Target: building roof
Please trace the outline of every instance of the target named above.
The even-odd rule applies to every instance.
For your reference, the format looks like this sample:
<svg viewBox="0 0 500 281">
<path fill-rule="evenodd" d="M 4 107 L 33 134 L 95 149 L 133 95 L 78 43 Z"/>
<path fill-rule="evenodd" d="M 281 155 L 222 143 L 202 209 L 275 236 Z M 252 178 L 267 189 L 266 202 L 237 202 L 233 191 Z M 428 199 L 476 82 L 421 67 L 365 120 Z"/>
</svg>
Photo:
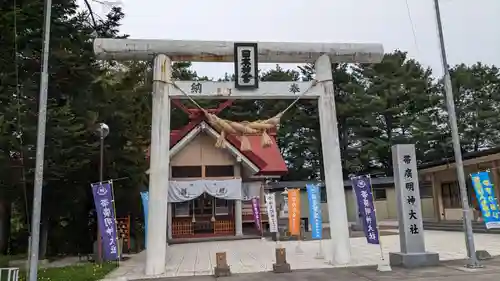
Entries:
<svg viewBox="0 0 500 281">
<path fill-rule="evenodd" d="M 294 188 L 298 188 L 305 189 L 307 184 L 319 184 L 321 188 L 325 186 L 323 181 L 316 181 L 312 180 L 310 181 L 283 181 L 271 182 L 267 183 L 266 189 L 275 189 Z M 378 185 L 394 185 L 394 181 L 393 177 L 372 177 L 371 182 L 373 186 Z M 352 184 L 351 180 L 344 180 L 344 188 L 351 188 Z"/>
<path fill-rule="evenodd" d="M 494 154 L 500 153 L 500 147 L 494 147 L 496 148 L 492 148 L 479 151 L 471 152 L 463 154 L 462 158 L 464 161 Z M 448 157 L 450 158 L 446 158 L 418 165 L 418 169 L 420 170 L 422 169 L 426 169 L 435 167 L 448 164 L 454 164 L 455 162 L 455 158 L 453 157 Z"/>
<path fill-rule="evenodd" d="M 282 156 L 279 148 L 276 142 L 275 134 L 270 133 L 270 136 L 273 141 L 271 146 L 264 148 L 261 144 L 261 136 L 257 135 L 250 135 L 248 138 L 251 144 L 251 151 L 240 151 L 241 141 L 235 136 L 230 135 L 226 136 L 226 140 L 239 151 L 242 155 L 254 164 L 259 170 L 255 175 L 270 176 L 285 175 L 288 171 L 286 164 Z M 178 143 L 187 138 L 190 132 L 198 128 L 203 124 L 209 125 L 204 121 L 206 120 L 204 116 L 200 116 L 200 117 L 193 119 L 184 127 L 178 130 L 172 130 L 170 136 L 170 150 Z M 213 127 L 209 127 L 214 131 L 216 131 Z"/>
<path fill-rule="evenodd" d="M 197 137 L 200 133 L 205 132 L 209 136 L 215 139 L 219 139 L 220 134 L 211 127 L 204 121 L 194 128 L 183 138 L 170 148 L 170 158 L 174 157 L 176 153 L 177 153 L 187 146 L 191 141 Z M 258 173 L 260 170 L 257 166 L 238 150 L 235 146 L 226 141 L 225 148 L 230 154 L 241 162 L 254 174 Z"/>
</svg>

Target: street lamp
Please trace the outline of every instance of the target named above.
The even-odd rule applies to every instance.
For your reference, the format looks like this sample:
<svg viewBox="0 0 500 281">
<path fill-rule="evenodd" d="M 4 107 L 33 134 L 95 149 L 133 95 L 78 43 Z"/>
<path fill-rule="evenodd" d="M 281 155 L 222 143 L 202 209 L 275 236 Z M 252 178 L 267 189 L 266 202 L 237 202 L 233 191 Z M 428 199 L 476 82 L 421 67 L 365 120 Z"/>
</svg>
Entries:
<svg viewBox="0 0 500 281">
<path fill-rule="evenodd" d="M 100 156 L 99 175 L 99 182 L 102 183 L 103 179 L 103 170 L 104 150 L 104 138 L 106 138 L 109 134 L 110 130 L 108 125 L 104 123 L 99 123 L 97 128 L 96 131 L 99 135 L 100 139 Z"/>
<path fill-rule="evenodd" d="M 38 272 L 39 247 L 40 237 L 40 226 L 42 202 L 43 177 L 46 125 L 48 85 L 49 54 L 51 18 L 52 0 L 44 0 L 44 7 L 43 42 L 42 55 L 42 59 L 40 75 L 40 89 L 39 100 L 37 133 L 36 154 L 36 161 L 34 185 L 31 233 L 32 240 L 29 243 L 29 272 L 28 277 L 30 281 L 36 281 Z"/>
<path fill-rule="evenodd" d="M 101 185 L 103 181 L 104 151 L 104 138 L 106 138 L 109 134 L 110 130 L 108 125 L 104 123 L 99 123 L 97 127 L 96 132 L 99 136 L 100 138 L 100 154 L 99 175 L 99 182 Z M 102 240 L 100 233 L 99 224 L 97 224 L 97 255 L 96 262 L 101 263 L 102 263 Z"/>
<path fill-rule="evenodd" d="M 477 258 L 474 241 L 472 222 L 467 192 L 466 180 L 463 162 L 456 114 L 454 100 L 453 91 L 445 47 L 439 2 L 438 0 L 434 0 L 434 8 L 436 20 L 436 24 L 439 41 L 439 46 L 441 54 L 441 61 L 444 74 L 443 81 L 445 92 L 445 98 L 453 145 L 457 176 L 462 204 L 463 220 L 465 236 L 465 240 L 468 256 L 467 267 L 472 268 L 482 267 Z"/>
</svg>

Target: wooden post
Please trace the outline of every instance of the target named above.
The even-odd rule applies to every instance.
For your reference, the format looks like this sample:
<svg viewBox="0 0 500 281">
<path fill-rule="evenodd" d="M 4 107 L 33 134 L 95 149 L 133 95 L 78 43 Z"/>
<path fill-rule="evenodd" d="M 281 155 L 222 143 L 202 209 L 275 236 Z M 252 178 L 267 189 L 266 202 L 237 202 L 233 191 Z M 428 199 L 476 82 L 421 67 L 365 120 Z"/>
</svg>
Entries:
<svg viewBox="0 0 500 281">
<path fill-rule="evenodd" d="M 276 248 L 275 251 L 276 263 L 273 264 L 273 272 L 276 273 L 284 273 L 291 272 L 291 268 L 289 263 L 287 263 L 286 256 L 286 249 L 284 248 Z"/>
<path fill-rule="evenodd" d="M 214 277 L 218 278 L 219 277 L 229 276 L 231 275 L 230 268 L 227 263 L 227 257 L 226 252 L 218 252 L 220 253 L 216 253 L 216 266 L 214 269 Z"/>
<path fill-rule="evenodd" d="M 431 173 L 430 174 L 431 184 L 433 195 L 433 199 L 435 218 L 438 222 L 442 220 L 442 215 L 444 212 L 441 207 L 442 205 L 441 200 L 442 202 L 441 191 L 441 190 L 437 183 L 437 180 L 434 172 L 433 172 Z"/>
<path fill-rule="evenodd" d="M 265 238 L 264 237 L 264 232 L 262 220 L 263 216 L 262 217 L 262 212 L 260 206 L 261 202 L 259 199 L 259 208 L 260 224 L 261 239 Z"/>
<path fill-rule="evenodd" d="M 497 200 L 500 200 L 500 178 L 498 174 L 498 168 L 499 168 L 497 160 L 494 160 L 492 164 L 492 170 L 491 170 L 493 178 L 494 185 L 494 189 L 495 195 L 497 198 Z"/>
</svg>

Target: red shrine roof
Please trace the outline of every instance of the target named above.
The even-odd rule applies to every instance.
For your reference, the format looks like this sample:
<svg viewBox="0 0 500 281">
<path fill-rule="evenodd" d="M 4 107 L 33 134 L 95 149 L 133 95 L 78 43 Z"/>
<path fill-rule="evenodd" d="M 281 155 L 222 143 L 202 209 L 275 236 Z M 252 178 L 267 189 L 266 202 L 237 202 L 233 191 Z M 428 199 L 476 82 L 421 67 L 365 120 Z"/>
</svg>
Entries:
<svg viewBox="0 0 500 281">
<path fill-rule="evenodd" d="M 257 135 L 251 136 L 247 136 L 251 144 L 251 151 L 241 151 L 240 148 L 241 143 L 237 137 L 232 135 L 226 136 L 226 140 L 233 146 L 246 158 L 257 167 L 259 171 L 254 175 L 277 175 L 275 176 L 287 174 L 288 170 L 286 164 L 282 156 L 279 148 L 276 142 L 276 132 L 270 132 L 269 134 L 273 142 L 271 146 L 263 148 L 261 144 L 261 136 Z M 188 124 L 179 130 L 172 130 L 170 136 L 170 149 L 183 140 L 194 130 L 205 124 L 215 131 L 206 121 L 205 117 L 202 115 L 197 116 L 199 117 L 192 118 Z"/>
</svg>

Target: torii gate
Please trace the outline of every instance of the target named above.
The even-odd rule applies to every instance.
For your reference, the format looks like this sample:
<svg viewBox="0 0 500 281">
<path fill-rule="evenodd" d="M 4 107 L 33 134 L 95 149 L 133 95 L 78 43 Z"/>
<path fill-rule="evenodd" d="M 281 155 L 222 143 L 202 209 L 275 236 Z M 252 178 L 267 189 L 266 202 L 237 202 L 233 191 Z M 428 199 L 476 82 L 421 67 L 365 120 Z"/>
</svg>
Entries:
<svg viewBox="0 0 500 281">
<path fill-rule="evenodd" d="M 148 231 L 147 235 L 146 274 L 151 276 L 165 273 L 167 237 L 167 207 L 169 172 L 169 155 L 171 98 L 186 98 L 185 93 L 189 93 L 195 98 L 226 99 L 294 99 L 303 93 L 303 98 L 318 99 L 318 104 L 322 149 L 330 224 L 331 241 L 328 261 L 338 265 L 349 264 L 351 257 L 347 213 L 343 181 L 332 75 L 331 62 L 376 63 L 382 61 L 384 47 L 380 44 L 295 43 L 285 42 L 275 42 L 241 43 L 218 41 L 150 40 L 116 39 L 95 39 L 94 44 L 94 51 L 98 59 L 109 60 L 147 60 L 154 59 L 153 76 L 153 101 L 151 142 Z M 214 62 L 235 62 L 236 82 L 226 82 L 178 81 L 172 82 L 171 61 Z M 312 82 L 259 82 L 257 76 L 258 62 L 271 63 L 315 63 L 317 84 Z"/>
</svg>

